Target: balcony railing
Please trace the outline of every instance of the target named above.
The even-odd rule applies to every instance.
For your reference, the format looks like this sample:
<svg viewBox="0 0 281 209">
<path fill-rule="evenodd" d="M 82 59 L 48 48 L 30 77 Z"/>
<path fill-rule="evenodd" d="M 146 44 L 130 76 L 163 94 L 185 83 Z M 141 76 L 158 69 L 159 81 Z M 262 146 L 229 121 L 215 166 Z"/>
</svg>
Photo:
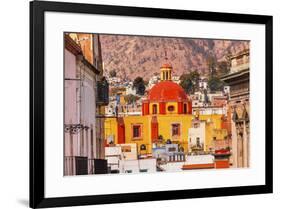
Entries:
<svg viewBox="0 0 281 209">
<path fill-rule="evenodd" d="M 73 156 L 65 156 L 64 159 L 64 175 L 86 175 L 88 174 L 87 157 Z"/>
</svg>

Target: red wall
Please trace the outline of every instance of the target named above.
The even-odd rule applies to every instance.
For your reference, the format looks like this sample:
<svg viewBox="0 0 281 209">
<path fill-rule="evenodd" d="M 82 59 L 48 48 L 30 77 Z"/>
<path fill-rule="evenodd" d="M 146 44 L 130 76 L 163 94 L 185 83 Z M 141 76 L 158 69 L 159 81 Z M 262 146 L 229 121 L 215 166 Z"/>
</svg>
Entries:
<svg viewBox="0 0 281 209">
<path fill-rule="evenodd" d="M 192 114 L 192 102 L 190 102 L 192 101 L 188 102 L 188 114 Z"/>
<path fill-rule="evenodd" d="M 183 112 L 183 102 L 178 102 L 178 114 L 182 114 Z"/>
<path fill-rule="evenodd" d="M 231 113 L 229 110 L 227 113 L 227 117 L 222 120 L 221 127 L 222 129 L 226 129 L 228 132 L 228 134 L 231 134 Z"/>
<path fill-rule="evenodd" d="M 229 168 L 229 160 L 223 159 L 221 160 L 215 160 L 215 168 L 219 169 L 220 168 Z"/>
<path fill-rule="evenodd" d="M 149 113 L 149 104 L 150 103 L 146 102 L 142 104 L 142 114 L 144 115 L 148 115 Z"/>
<path fill-rule="evenodd" d="M 152 142 L 157 141 L 159 135 L 158 132 L 158 122 L 153 122 L 152 120 L 151 125 L 151 140 Z"/>
<path fill-rule="evenodd" d="M 117 121 L 118 126 L 117 128 L 118 136 L 117 135 L 118 139 L 117 137 L 118 144 L 122 144 L 125 143 L 125 125 L 123 119 L 124 118 L 118 118 Z"/>
<path fill-rule="evenodd" d="M 159 102 L 159 113 L 162 114 L 166 114 L 166 103 L 164 102 Z"/>
</svg>

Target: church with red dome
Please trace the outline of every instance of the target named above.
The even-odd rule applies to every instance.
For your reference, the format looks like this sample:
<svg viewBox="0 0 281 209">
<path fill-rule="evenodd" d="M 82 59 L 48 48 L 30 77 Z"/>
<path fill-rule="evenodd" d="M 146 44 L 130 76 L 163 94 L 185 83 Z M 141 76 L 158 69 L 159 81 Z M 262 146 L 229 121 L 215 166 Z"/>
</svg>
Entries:
<svg viewBox="0 0 281 209">
<path fill-rule="evenodd" d="M 198 142 L 203 144 L 201 149 L 208 150 L 212 147 L 213 128 L 217 129 L 221 127 L 221 115 L 204 115 L 196 116 L 192 114 L 192 102 L 190 97 L 179 84 L 173 81 L 172 77 L 173 69 L 172 65 L 168 63 L 166 58 L 166 62 L 160 68 L 160 80 L 152 88 L 148 90 L 147 94 L 142 100 L 142 111 L 141 115 L 129 115 L 119 116 L 116 118 L 107 119 L 105 127 L 106 131 L 105 136 L 111 136 L 114 140 L 114 144 L 137 144 L 137 152 L 141 155 L 151 156 L 153 148 L 160 146 L 167 143 L 178 144 L 178 149 L 185 153 L 189 151 L 192 140 L 197 140 Z M 194 125 L 197 125 L 193 122 L 201 123 L 202 124 L 200 129 L 192 130 Z M 205 121 L 202 123 L 199 121 Z"/>
<path fill-rule="evenodd" d="M 143 115 L 174 114 L 192 114 L 192 102 L 188 94 L 186 94 L 184 90 L 181 86 L 176 83 L 172 81 L 172 66 L 169 64 L 163 64 L 160 69 L 160 75 L 161 81 L 152 87 L 149 91 L 147 99 L 143 101 L 143 105 L 142 110 Z"/>
</svg>

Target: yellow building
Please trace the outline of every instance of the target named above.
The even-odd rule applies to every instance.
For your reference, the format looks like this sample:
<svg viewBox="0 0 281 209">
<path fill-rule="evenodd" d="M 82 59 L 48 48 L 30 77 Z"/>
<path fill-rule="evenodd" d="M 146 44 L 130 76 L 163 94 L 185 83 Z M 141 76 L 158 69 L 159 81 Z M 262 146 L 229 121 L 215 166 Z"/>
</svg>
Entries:
<svg viewBox="0 0 281 209">
<path fill-rule="evenodd" d="M 223 119 L 222 115 L 215 114 L 211 115 L 192 115 L 192 102 L 190 98 L 179 85 L 171 81 L 172 66 L 169 64 L 163 64 L 160 70 L 161 74 L 161 81 L 152 87 L 148 94 L 147 98 L 142 102 L 142 115 L 132 116 L 126 116 L 114 118 L 106 118 L 105 123 L 105 137 L 115 144 L 130 143 L 136 143 L 138 154 L 151 154 L 153 146 L 163 143 L 174 143 L 179 144 L 180 151 L 188 152 L 192 151 L 190 144 L 194 143 L 198 146 L 198 137 L 202 151 L 209 151 L 213 149 L 213 140 L 217 140 L 224 139 L 227 135 L 227 131 L 222 128 Z M 200 121 L 205 126 L 196 126 L 196 121 Z"/>
</svg>

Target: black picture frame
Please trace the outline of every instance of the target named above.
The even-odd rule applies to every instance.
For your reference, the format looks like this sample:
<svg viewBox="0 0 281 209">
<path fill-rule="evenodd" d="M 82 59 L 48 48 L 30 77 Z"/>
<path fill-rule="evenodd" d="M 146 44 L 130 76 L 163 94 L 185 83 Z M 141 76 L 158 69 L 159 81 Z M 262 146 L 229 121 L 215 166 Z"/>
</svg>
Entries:
<svg viewBox="0 0 281 209">
<path fill-rule="evenodd" d="M 37 208 L 85 205 L 147 201 L 166 200 L 189 198 L 196 198 L 220 196 L 246 195 L 250 194 L 273 193 L 273 89 L 273 17 L 261 15 L 240 14 L 209 12 L 163 9 L 102 5 L 71 3 L 35 1 L 30 3 L 30 208 Z M 44 66 L 45 62 L 44 57 L 44 14 L 46 11 L 75 13 L 94 14 L 125 16 L 133 16 L 153 18 L 162 18 L 213 21 L 242 23 L 265 24 L 266 50 L 265 57 L 266 63 L 265 67 L 266 71 L 265 83 L 266 95 L 265 109 L 266 115 L 266 133 L 264 137 L 266 141 L 265 151 L 266 155 L 266 174 L 265 185 L 217 188 L 184 190 L 134 193 L 102 195 L 78 196 L 66 197 L 46 198 L 44 191 L 44 174 L 45 170 L 44 165 L 44 106 L 45 102 L 44 93 Z"/>
</svg>

